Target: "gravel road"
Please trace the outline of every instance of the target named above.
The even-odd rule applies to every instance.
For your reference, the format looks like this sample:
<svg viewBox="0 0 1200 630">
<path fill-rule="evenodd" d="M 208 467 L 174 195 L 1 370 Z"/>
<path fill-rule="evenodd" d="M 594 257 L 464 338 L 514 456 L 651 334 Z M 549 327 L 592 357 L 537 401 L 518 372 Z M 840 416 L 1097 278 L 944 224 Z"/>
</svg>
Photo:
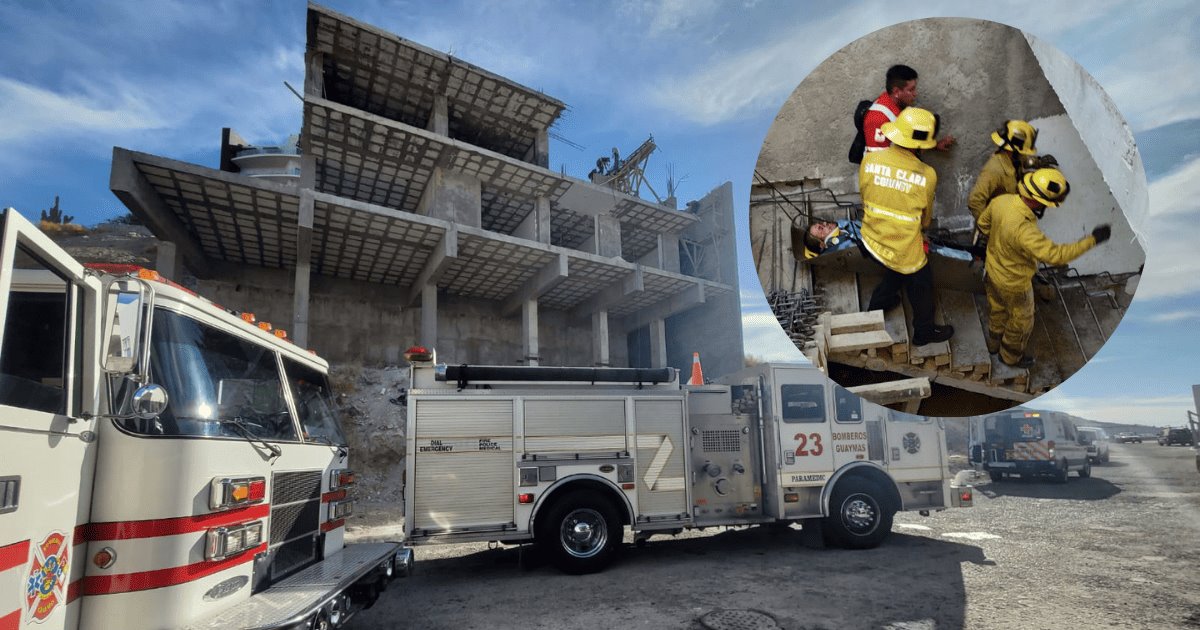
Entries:
<svg viewBox="0 0 1200 630">
<path fill-rule="evenodd" d="M 911 630 L 962 628 L 1200 628 L 1200 479 L 1191 449 L 1150 444 L 1112 445 L 1111 463 L 1094 467 L 1092 479 L 1071 478 L 1065 486 L 1046 481 L 1009 480 L 978 486 L 976 507 L 936 513 L 928 518 L 912 513 L 898 514 L 892 537 L 875 551 L 813 550 L 800 546 L 798 531 L 766 527 L 690 532 L 674 538 L 654 538 L 643 549 L 628 545 L 615 565 L 601 574 L 575 577 L 560 574 L 550 566 L 522 561 L 519 549 L 469 545 L 418 547 L 416 574 L 393 584 L 376 605 L 353 620 L 351 628 L 589 628 L 784 628 L 788 629 L 881 628 Z M 348 533 L 359 540 L 395 537 L 400 527 L 382 509 L 357 516 Z"/>
</svg>

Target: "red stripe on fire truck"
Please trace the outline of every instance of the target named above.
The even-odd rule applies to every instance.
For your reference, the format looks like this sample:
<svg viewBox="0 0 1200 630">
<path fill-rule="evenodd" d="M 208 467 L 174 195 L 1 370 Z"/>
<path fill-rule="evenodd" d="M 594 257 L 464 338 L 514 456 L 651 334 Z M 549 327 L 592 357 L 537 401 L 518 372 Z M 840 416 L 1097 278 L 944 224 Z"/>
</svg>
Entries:
<svg viewBox="0 0 1200 630">
<path fill-rule="evenodd" d="M 86 576 L 82 581 L 82 594 L 86 596 L 126 593 L 179 585 L 252 561 L 256 554 L 267 552 L 267 544 L 263 543 L 256 548 L 247 550 L 239 555 L 218 561 L 205 561 L 179 567 L 115 575 L 100 575 Z"/>
<path fill-rule="evenodd" d="M 347 496 L 347 492 L 344 488 L 339 490 L 323 493 L 321 499 L 321 503 L 328 503 L 332 501 L 339 501 L 345 499 Z"/>
<path fill-rule="evenodd" d="M 0 630 L 18 630 L 20 625 L 20 609 L 18 609 L 0 617 Z"/>
<path fill-rule="evenodd" d="M 166 536 L 205 531 L 209 528 L 239 523 L 267 517 L 270 512 L 270 505 L 263 504 L 211 514 L 160 519 L 99 523 L 91 523 L 84 526 L 77 541 L 95 541 L 122 540 Z"/>
<path fill-rule="evenodd" d="M 19 542 L 0 547 L 0 571 L 4 571 L 19 566 L 24 565 L 28 559 L 29 545 L 29 540 Z"/>
</svg>

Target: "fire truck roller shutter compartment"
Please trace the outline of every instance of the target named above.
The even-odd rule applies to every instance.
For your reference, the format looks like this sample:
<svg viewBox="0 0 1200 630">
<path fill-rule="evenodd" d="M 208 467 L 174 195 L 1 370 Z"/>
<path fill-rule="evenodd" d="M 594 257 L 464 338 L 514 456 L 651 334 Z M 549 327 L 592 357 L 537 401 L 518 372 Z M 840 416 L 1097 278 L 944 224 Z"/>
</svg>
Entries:
<svg viewBox="0 0 1200 630">
<path fill-rule="evenodd" d="M 540 459 L 559 457 L 614 457 L 629 450 L 626 441 L 626 423 L 624 399 L 607 399 L 557 400 L 526 399 L 524 405 L 525 456 Z"/>
<path fill-rule="evenodd" d="M 414 528 L 431 532 L 441 532 L 462 528 L 508 529 L 514 520 L 513 414 L 513 399 L 473 400 L 422 399 L 415 402 L 416 441 L 414 466 L 415 482 Z"/>
<path fill-rule="evenodd" d="M 686 518 L 689 511 L 685 482 L 684 454 L 686 449 L 684 438 L 685 422 L 683 401 L 679 399 L 665 400 L 634 399 L 636 424 L 639 516 L 652 520 Z"/>
</svg>

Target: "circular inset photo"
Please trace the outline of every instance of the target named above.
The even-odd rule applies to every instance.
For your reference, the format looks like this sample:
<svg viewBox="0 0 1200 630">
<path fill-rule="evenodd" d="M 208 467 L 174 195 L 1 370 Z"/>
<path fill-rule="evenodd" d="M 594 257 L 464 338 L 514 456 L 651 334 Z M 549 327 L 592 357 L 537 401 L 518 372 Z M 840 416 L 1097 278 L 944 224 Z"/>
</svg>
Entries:
<svg viewBox="0 0 1200 630">
<path fill-rule="evenodd" d="M 1136 232 L 1148 205 L 1146 179 L 1132 133 L 1103 89 L 1083 68 L 1053 46 L 1013 27 L 978 19 L 934 18 L 896 24 L 856 40 L 826 59 L 795 89 L 776 117 L 759 154 L 749 204 L 752 251 L 767 301 L 787 334 L 809 359 L 839 384 L 872 401 L 915 414 L 963 417 L 999 411 L 1028 401 L 1062 383 L 1096 354 L 1121 321 L 1143 268 L 1146 253 Z"/>
</svg>

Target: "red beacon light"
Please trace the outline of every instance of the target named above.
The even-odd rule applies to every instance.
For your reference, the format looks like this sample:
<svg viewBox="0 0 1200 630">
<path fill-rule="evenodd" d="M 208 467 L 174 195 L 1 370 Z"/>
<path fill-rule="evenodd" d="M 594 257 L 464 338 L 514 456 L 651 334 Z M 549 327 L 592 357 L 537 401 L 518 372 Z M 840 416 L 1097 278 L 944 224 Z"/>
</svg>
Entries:
<svg viewBox="0 0 1200 630">
<path fill-rule="evenodd" d="M 410 363 L 419 362 L 431 362 L 435 360 L 435 352 L 432 350 L 420 345 L 416 345 L 407 349 L 404 353 L 404 359 Z"/>
</svg>

